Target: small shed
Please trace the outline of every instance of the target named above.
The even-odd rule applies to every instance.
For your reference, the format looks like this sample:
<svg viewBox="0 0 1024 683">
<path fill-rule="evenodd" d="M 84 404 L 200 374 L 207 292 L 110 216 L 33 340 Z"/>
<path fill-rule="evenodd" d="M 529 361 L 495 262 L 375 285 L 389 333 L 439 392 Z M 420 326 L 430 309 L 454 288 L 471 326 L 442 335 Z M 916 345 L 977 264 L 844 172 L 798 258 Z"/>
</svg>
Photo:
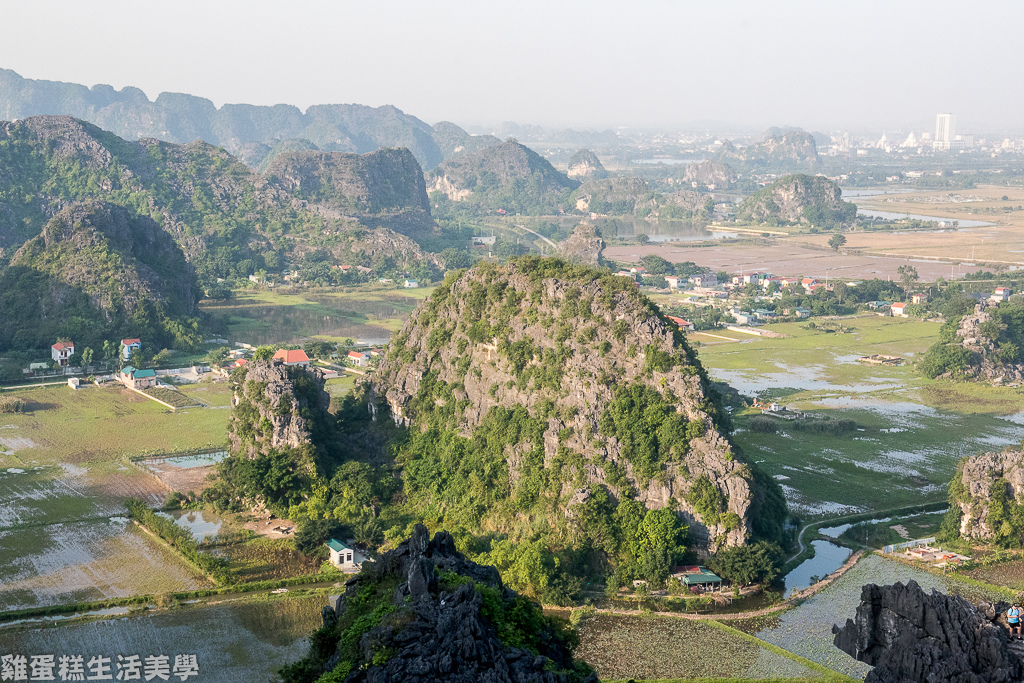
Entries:
<svg viewBox="0 0 1024 683">
<path fill-rule="evenodd" d="M 330 556 L 330 563 L 343 571 L 358 571 L 363 563 L 357 559 L 355 551 L 344 543 L 332 538 L 326 542 Z"/>
<path fill-rule="evenodd" d="M 688 587 L 697 587 L 708 588 L 721 587 L 723 580 L 707 568 L 702 566 L 685 566 L 681 567 L 677 567 L 676 575 L 679 579 L 681 584 Z"/>
</svg>

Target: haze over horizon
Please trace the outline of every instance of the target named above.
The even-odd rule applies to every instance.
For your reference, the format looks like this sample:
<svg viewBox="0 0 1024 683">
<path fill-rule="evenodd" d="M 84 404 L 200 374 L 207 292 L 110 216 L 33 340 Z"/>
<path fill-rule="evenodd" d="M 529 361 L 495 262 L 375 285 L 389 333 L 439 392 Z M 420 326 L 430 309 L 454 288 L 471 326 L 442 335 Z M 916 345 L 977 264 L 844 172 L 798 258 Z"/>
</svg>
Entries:
<svg viewBox="0 0 1024 683">
<path fill-rule="evenodd" d="M 1024 20 L 1024 5 L 992 1 L 969 7 L 954 2 L 859 3 L 854 8 L 836 3 L 731 1 L 706 5 L 667 0 L 641 2 L 627 7 L 605 0 L 551 4 L 528 0 L 511 7 L 444 0 L 430 4 L 385 2 L 219 3 L 186 2 L 137 4 L 119 0 L 101 5 L 43 2 L 7 4 L 6 25 L 19 27 L 0 42 L 0 65 L 28 78 L 140 88 L 152 99 L 163 91 L 188 93 L 224 103 L 309 105 L 323 103 L 391 104 L 430 123 L 448 119 L 466 127 L 495 125 L 502 121 L 576 127 L 723 127 L 756 129 L 774 125 L 858 129 L 931 128 L 936 112 L 955 111 L 961 130 L 1024 129 L 1024 92 L 1019 71 L 1024 45 L 1014 33 Z"/>
</svg>

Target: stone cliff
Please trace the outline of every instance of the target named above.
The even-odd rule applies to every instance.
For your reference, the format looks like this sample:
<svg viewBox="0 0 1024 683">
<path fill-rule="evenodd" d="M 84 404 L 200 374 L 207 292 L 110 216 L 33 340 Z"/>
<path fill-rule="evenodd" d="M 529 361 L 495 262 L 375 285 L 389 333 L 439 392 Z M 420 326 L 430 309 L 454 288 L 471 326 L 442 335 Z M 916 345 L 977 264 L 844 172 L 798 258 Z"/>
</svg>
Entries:
<svg viewBox="0 0 1024 683">
<path fill-rule="evenodd" d="M 598 158 L 591 150 L 585 149 L 581 149 L 574 154 L 570 159 L 568 163 L 567 176 L 573 179 L 586 180 L 607 178 L 608 173 Z"/>
<path fill-rule="evenodd" d="M 290 448 L 297 449 L 313 445 L 314 422 L 327 420 L 330 398 L 326 391 L 323 372 L 315 368 L 307 370 L 300 367 L 288 367 L 278 360 L 261 360 L 251 362 L 231 374 L 232 416 L 228 431 L 232 453 L 251 458 L 266 454 L 272 449 Z"/>
<path fill-rule="evenodd" d="M 506 266 L 480 265 L 465 273 L 453 274 L 420 306 L 394 340 L 372 383 L 371 392 L 399 423 L 424 428 L 427 417 L 442 410 L 452 428 L 469 437 L 495 409 L 525 407 L 533 419 L 542 420 L 544 468 L 575 462 L 575 476 L 553 492 L 562 510 L 587 497 L 588 487 L 606 485 L 619 495 L 629 494 L 651 509 L 671 506 L 689 522 L 691 535 L 704 551 L 744 543 L 754 529 L 766 487 L 734 454 L 703 368 L 681 334 L 640 294 L 630 280 L 553 259 L 525 257 Z M 521 444 L 507 452 L 511 480 L 522 477 L 530 444 Z"/>
<path fill-rule="evenodd" d="M 959 515 L 959 532 L 965 539 L 977 541 L 993 541 L 996 535 L 1005 536 L 1004 522 L 1014 525 L 1007 517 L 1014 517 L 1005 507 L 1024 500 L 1024 453 L 1019 448 L 976 455 L 962 460 L 949 487 L 949 495 L 953 520 Z"/>
<path fill-rule="evenodd" d="M 946 595 L 937 592 L 925 593 L 915 581 L 883 587 L 872 584 L 864 586 L 855 619 L 848 619 L 844 627 L 833 626 L 834 644 L 849 655 L 874 667 L 864 683 L 1008 683 L 1021 680 L 1024 670 L 1021 655 L 1024 646 L 1009 641 L 1003 616 L 1009 604 L 983 604 L 976 607 L 960 596 Z"/>
<path fill-rule="evenodd" d="M 955 333 L 958 344 L 966 351 L 964 367 L 957 369 L 957 374 L 983 379 L 997 384 L 1024 381 L 1024 363 L 1020 362 L 1018 338 L 1021 332 L 1017 317 L 1010 312 L 1011 304 L 1017 303 L 1014 297 L 1010 302 L 997 304 L 989 300 L 982 300 L 976 305 L 973 313 L 965 316 L 960 320 Z"/>
<path fill-rule="evenodd" d="M 697 187 L 702 188 L 712 186 L 717 190 L 727 189 L 737 180 L 737 173 L 727 164 L 712 160 L 705 161 L 687 166 L 684 174 L 683 181 Z"/>
<path fill-rule="evenodd" d="M 323 613 L 324 627 L 314 635 L 309 656 L 280 673 L 285 683 L 311 683 L 330 671 L 329 680 L 350 683 L 385 683 L 392 680 L 413 683 L 453 682 L 464 683 L 597 683 L 597 678 L 585 664 L 574 662 L 571 654 L 574 636 L 565 624 L 543 615 L 539 607 L 504 586 L 496 568 L 470 562 L 456 550 L 453 536 L 441 531 L 431 539 L 426 528 L 417 524 L 410 538 L 365 567 L 359 575 L 348 581 L 335 610 L 325 606 Z"/>
<path fill-rule="evenodd" d="M 568 261 L 582 265 L 597 266 L 601 264 L 601 255 L 605 245 L 603 239 L 594 225 L 586 222 L 581 222 L 575 227 L 572 235 L 558 245 L 560 255 Z"/>
<path fill-rule="evenodd" d="M 800 129 L 782 132 L 771 131 L 764 138 L 743 148 L 737 148 L 727 140 L 718 153 L 716 160 L 732 163 L 751 169 L 812 169 L 817 167 L 820 162 L 813 136 Z"/>
</svg>

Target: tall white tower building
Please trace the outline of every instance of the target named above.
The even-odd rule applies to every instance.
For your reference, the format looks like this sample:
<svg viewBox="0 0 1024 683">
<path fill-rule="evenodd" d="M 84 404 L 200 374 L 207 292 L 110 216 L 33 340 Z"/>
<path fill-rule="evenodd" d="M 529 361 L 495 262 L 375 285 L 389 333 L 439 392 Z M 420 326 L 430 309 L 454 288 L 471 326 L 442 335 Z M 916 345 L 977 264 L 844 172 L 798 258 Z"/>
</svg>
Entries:
<svg viewBox="0 0 1024 683">
<path fill-rule="evenodd" d="M 941 113 L 937 115 L 935 137 L 933 147 L 940 149 L 948 149 L 952 146 L 949 144 L 955 140 L 955 116 L 951 113 Z"/>
</svg>

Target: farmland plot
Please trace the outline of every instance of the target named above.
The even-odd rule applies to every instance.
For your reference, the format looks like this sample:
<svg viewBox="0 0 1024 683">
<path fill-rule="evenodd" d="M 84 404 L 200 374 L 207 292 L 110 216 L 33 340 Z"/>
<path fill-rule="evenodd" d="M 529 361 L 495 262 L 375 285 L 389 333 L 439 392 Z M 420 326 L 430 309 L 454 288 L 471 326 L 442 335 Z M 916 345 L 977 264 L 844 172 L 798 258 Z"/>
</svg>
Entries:
<svg viewBox="0 0 1024 683">
<path fill-rule="evenodd" d="M 15 628 L 0 628 L 0 653 L 12 652 L 26 655 L 52 653 L 82 654 L 88 660 L 91 656 L 102 655 L 116 662 L 118 654 L 168 655 L 173 663 L 175 654 L 197 655 L 200 675 L 196 680 L 223 683 L 268 683 L 281 666 L 298 660 L 308 652 L 308 635 L 321 625 L 321 608 L 329 603 L 326 595 L 257 602 L 187 607 L 171 611 L 36 630 L 19 630 Z"/>
<path fill-rule="evenodd" d="M 121 516 L 102 520 L 50 524 L 10 530 L 0 530 L 0 555 L 4 560 L 0 565 L 0 611 L 145 594 L 192 590 L 210 586 L 210 582 L 182 562 L 177 556 Z"/>
<path fill-rule="evenodd" d="M 765 649 L 755 643 L 700 622 L 681 619 L 598 614 L 583 620 L 578 628 L 581 644 L 575 654 L 591 665 L 602 679 L 648 679 L 710 677 L 771 678 L 800 678 L 817 677 L 818 673 L 799 663 Z"/>
</svg>

